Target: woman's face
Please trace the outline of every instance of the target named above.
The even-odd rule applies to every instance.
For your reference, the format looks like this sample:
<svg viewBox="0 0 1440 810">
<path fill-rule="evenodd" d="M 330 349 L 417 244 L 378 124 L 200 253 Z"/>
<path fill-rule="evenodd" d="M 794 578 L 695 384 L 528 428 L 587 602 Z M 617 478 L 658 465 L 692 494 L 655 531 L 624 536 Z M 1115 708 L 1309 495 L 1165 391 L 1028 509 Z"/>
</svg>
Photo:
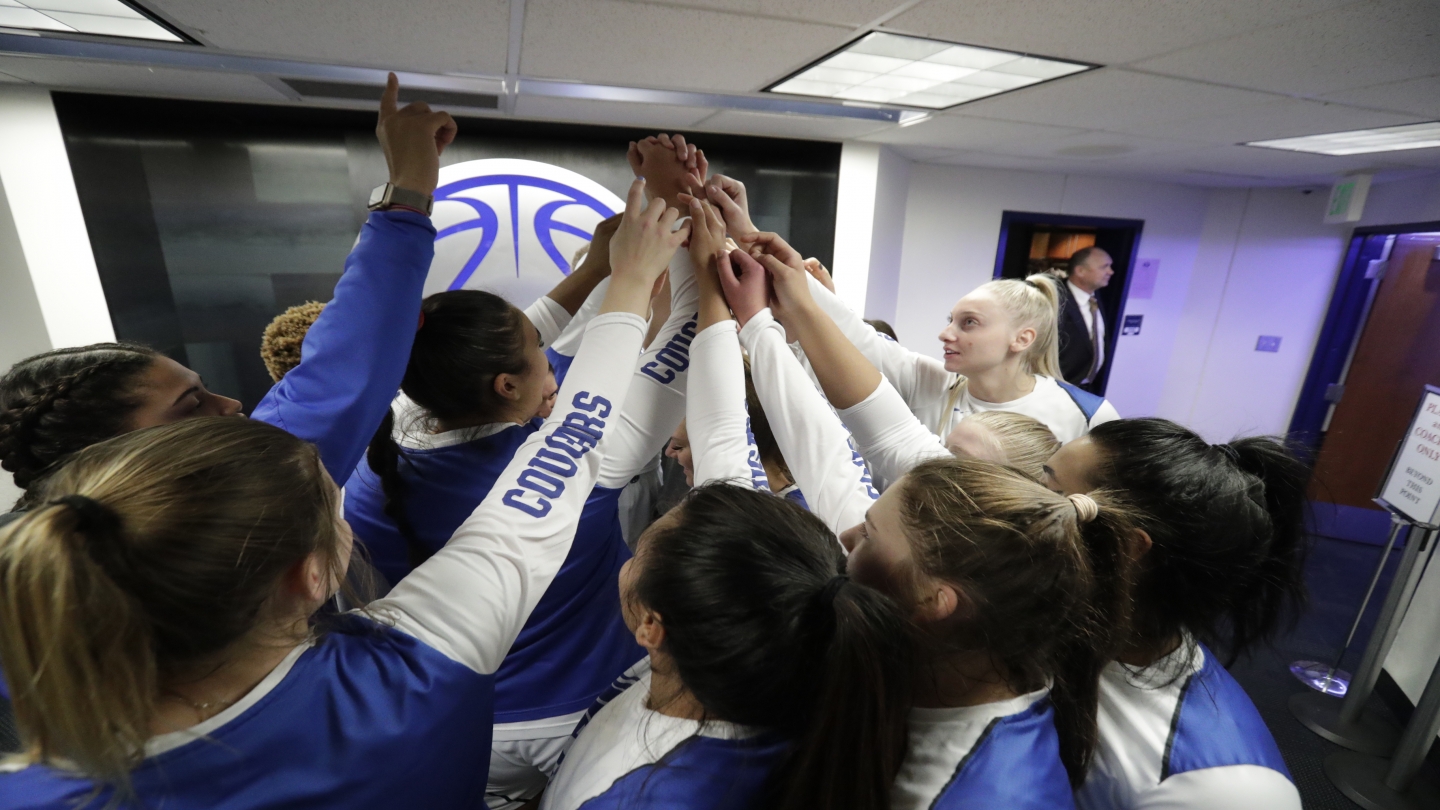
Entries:
<svg viewBox="0 0 1440 810">
<path fill-rule="evenodd" d="M 693 457 L 686 428 L 686 424 L 683 419 L 670 439 L 665 451 L 665 455 L 677 461 L 684 470 L 687 485 L 694 487 L 694 468 Z"/>
<path fill-rule="evenodd" d="M 948 323 L 939 335 L 943 347 L 945 368 L 951 372 L 972 376 L 1001 365 L 1012 353 L 1012 344 L 1016 342 L 1019 331 L 999 300 L 983 288 L 971 293 L 956 303 L 950 314 Z"/>
<path fill-rule="evenodd" d="M 1067 495 L 1088 493 L 1097 487 L 1096 483 L 1100 461 L 1099 449 L 1089 436 L 1082 436 L 1062 446 L 1043 467 L 1043 484 L 1053 491 Z"/>
<path fill-rule="evenodd" d="M 548 419 L 553 412 L 558 393 L 558 383 L 555 376 L 553 364 L 549 368 L 548 376 L 544 389 L 544 398 L 536 416 L 541 419 Z"/>
<path fill-rule="evenodd" d="M 905 532 L 901 515 L 901 494 L 906 481 L 902 480 L 889 487 L 869 509 L 863 523 L 842 533 L 841 542 L 850 551 L 846 564 L 848 574 L 856 581 L 885 593 L 905 605 L 914 600 L 909 590 L 910 576 L 913 559 L 910 543 Z"/>
<path fill-rule="evenodd" d="M 647 612 L 635 592 L 639 576 L 642 570 L 649 541 L 658 532 L 664 531 L 674 526 L 680 519 L 682 504 L 675 507 L 652 523 L 637 540 L 633 556 L 623 564 L 618 576 L 618 581 L 622 614 L 627 627 L 633 633 L 637 630 Z"/>
<path fill-rule="evenodd" d="M 240 401 L 209 392 L 198 374 L 173 360 L 163 356 L 156 359 L 137 381 L 135 395 L 140 402 L 128 419 L 129 430 L 135 430 L 177 422 L 188 418 L 208 416 L 243 416 Z"/>
</svg>

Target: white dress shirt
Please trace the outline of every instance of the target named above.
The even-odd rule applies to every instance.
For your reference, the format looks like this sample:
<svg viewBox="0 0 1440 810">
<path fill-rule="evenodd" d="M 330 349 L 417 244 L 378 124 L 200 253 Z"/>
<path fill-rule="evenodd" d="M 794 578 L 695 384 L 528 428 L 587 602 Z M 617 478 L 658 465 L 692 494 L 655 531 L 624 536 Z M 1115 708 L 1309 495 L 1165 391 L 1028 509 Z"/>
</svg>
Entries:
<svg viewBox="0 0 1440 810">
<path fill-rule="evenodd" d="M 1105 343 L 1106 339 L 1105 324 L 1103 318 L 1098 312 L 1092 313 L 1090 306 L 1090 301 L 1094 295 L 1079 288 L 1071 282 L 1067 281 L 1067 286 L 1079 309 L 1088 334 L 1093 331 L 1097 334 L 1096 347 L 1097 356 L 1093 368 L 1098 372 L 1103 366 L 1105 359 Z M 1087 377 L 1083 382 L 1089 382 L 1093 379 L 1093 375 Z M 1098 317 L 1098 324 L 1091 321 Z"/>
</svg>

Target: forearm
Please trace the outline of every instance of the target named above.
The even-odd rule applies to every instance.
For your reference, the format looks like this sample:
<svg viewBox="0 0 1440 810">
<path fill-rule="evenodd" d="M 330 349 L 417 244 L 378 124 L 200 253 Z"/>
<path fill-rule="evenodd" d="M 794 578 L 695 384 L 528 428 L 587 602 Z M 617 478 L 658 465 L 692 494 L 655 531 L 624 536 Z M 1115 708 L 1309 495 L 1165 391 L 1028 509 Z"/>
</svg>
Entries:
<svg viewBox="0 0 1440 810">
<path fill-rule="evenodd" d="M 751 369 L 757 392 L 786 463 L 812 511 L 837 533 L 859 523 L 877 495 L 863 461 L 852 448 L 846 428 L 817 391 L 784 340 L 784 332 L 765 309 L 749 321 L 739 335 L 751 358 Z"/>
<path fill-rule="evenodd" d="M 883 491 L 920 462 L 933 458 L 943 458 L 951 455 L 941 440 L 915 417 L 888 381 L 882 381 L 874 392 L 856 405 L 839 411 L 839 416 L 853 436 L 859 451 L 869 464 L 876 486 Z"/>
<path fill-rule="evenodd" d="M 790 314 L 788 326 L 799 336 L 801 345 L 830 403 L 837 409 L 848 408 L 862 401 L 879 386 L 882 376 L 876 368 L 844 334 L 830 317 L 817 306 L 806 306 Z"/>
<path fill-rule="evenodd" d="M 557 303 L 573 316 L 580 308 L 597 285 L 609 276 L 608 266 L 596 267 L 588 262 L 584 263 L 562 279 L 546 296 Z"/>
<path fill-rule="evenodd" d="M 696 486 L 718 481 L 747 481 L 756 486 L 764 477 L 764 469 L 751 438 L 746 402 L 744 367 L 735 322 L 727 319 L 700 330 L 691 346 L 691 367 L 686 400 L 686 423 L 694 464 L 694 482 Z"/>
</svg>

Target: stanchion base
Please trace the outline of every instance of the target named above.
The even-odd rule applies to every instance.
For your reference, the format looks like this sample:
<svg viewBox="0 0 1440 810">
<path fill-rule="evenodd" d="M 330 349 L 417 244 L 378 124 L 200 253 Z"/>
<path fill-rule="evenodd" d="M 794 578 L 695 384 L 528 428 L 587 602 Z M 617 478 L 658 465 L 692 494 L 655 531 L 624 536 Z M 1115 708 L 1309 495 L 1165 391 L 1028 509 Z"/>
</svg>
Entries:
<svg viewBox="0 0 1440 810">
<path fill-rule="evenodd" d="M 1366 708 L 1353 724 L 1340 723 L 1341 700 L 1319 692 L 1309 691 L 1293 695 L 1288 702 L 1293 715 L 1305 726 L 1325 739 L 1357 752 L 1379 756 L 1388 756 L 1396 749 L 1402 730 L 1397 725 Z"/>
<path fill-rule="evenodd" d="M 1302 660 L 1294 662 L 1289 667 L 1292 674 L 1303 683 L 1318 692 L 1342 698 L 1346 693 L 1352 677 L 1351 673 L 1334 668 L 1330 665 L 1315 661 Z"/>
<path fill-rule="evenodd" d="M 1330 755 L 1324 762 L 1325 773 L 1331 782 L 1353 801 L 1368 810 L 1432 810 L 1440 805 L 1440 790 L 1423 775 L 1418 775 L 1407 791 L 1402 793 L 1394 790 L 1384 783 L 1391 764 L 1390 760 L 1364 754 L 1343 752 Z"/>
</svg>

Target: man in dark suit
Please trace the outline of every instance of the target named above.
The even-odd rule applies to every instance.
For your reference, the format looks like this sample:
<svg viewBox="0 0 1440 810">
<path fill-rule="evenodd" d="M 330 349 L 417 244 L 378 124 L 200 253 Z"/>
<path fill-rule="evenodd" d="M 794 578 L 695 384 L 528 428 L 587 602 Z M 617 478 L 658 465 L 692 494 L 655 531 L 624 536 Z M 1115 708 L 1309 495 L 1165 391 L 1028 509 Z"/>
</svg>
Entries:
<svg viewBox="0 0 1440 810">
<path fill-rule="evenodd" d="M 1093 393 L 1099 393 L 1096 385 L 1109 358 L 1106 352 L 1106 341 L 1110 331 L 1107 314 L 1095 294 L 1108 284 L 1113 274 L 1112 259 L 1106 251 L 1096 247 L 1086 247 L 1074 253 L 1069 261 L 1068 279 L 1062 288 L 1063 296 L 1059 320 L 1059 350 L 1061 371 L 1067 381 Z"/>
</svg>

